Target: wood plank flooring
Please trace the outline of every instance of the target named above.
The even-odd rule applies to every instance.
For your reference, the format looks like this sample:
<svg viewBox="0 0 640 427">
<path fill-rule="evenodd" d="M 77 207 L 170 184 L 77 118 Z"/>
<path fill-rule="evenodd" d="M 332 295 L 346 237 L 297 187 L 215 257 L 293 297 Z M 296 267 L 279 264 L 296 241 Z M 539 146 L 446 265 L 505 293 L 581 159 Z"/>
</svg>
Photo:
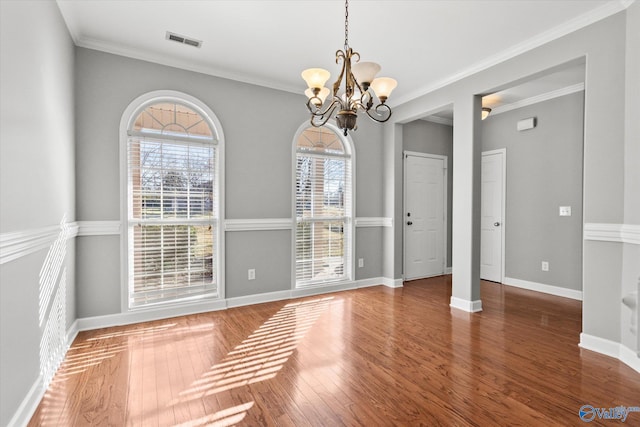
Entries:
<svg viewBox="0 0 640 427">
<path fill-rule="evenodd" d="M 598 408 L 640 405 L 640 375 L 619 361 L 578 347 L 581 322 L 581 302 L 485 282 L 481 283 L 482 313 L 470 314 L 448 307 L 451 290 L 450 276 L 407 282 L 403 288 L 391 289 L 382 286 L 238 308 L 80 333 L 33 417 L 29 426 L 202 426 L 206 425 L 291 426 L 518 426 L 584 425 L 577 413 L 585 403 Z M 630 413 L 624 425 L 640 425 L 640 413 Z M 621 422 L 597 419 L 588 425 L 608 425 Z"/>
</svg>

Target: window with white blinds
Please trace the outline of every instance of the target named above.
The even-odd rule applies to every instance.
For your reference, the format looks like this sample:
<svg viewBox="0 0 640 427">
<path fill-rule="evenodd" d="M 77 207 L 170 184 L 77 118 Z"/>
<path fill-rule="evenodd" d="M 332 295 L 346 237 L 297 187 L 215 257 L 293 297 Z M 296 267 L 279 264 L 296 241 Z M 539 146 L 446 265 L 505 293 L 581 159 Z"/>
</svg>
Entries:
<svg viewBox="0 0 640 427">
<path fill-rule="evenodd" d="M 296 232 L 295 255 L 296 283 L 297 287 L 349 280 L 351 275 L 351 208 L 352 202 L 351 155 L 341 137 L 330 129 L 325 127 L 309 127 L 300 134 L 296 142 Z"/>
<path fill-rule="evenodd" d="M 192 108 L 179 102 L 162 102 L 147 106 L 136 117 L 128 131 L 128 232 L 129 308 L 181 300 L 217 296 L 217 243 L 219 234 L 217 188 L 217 144 L 211 124 L 199 113 Z"/>
</svg>

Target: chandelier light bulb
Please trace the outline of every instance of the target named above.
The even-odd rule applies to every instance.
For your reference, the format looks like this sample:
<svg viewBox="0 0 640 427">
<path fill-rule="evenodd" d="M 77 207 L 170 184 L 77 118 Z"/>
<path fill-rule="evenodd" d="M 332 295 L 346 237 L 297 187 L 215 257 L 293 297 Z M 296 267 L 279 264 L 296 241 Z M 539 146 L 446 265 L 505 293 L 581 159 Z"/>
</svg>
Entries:
<svg viewBox="0 0 640 427">
<path fill-rule="evenodd" d="M 323 88 L 325 84 L 329 79 L 330 75 L 329 71 L 319 68 L 311 68 L 304 70 L 301 74 L 302 78 L 304 79 L 310 89 L 316 89 Z"/>
<path fill-rule="evenodd" d="M 381 77 L 374 79 L 371 83 L 371 87 L 380 101 L 384 103 L 388 98 L 393 90 L 397 87 L 397 82 L 395 79 L 387 77 Z"/>
<path fill-rule="evenodd" d="M 375 77 L 382 67 L 378 64 L 373 62 L 359 62 L 354 64 L 353 64 L 351 69 L 354 76 L 357 82 L 368 87 L 375 78 Z"/>
<path fill-rule="evenodd" d="M 309 88 L 305 90 L 305 95 L 310 99 L 316 97 L 320 99 L 318 100 L 314 100 L 314 104 L 319 107 L 320 106 L 324 103 L 330 92 L 330 90 L 326 87 L 322 87 L 318 93 L 319 94 L 315 95 L 313 89 Z"/>
</svg>

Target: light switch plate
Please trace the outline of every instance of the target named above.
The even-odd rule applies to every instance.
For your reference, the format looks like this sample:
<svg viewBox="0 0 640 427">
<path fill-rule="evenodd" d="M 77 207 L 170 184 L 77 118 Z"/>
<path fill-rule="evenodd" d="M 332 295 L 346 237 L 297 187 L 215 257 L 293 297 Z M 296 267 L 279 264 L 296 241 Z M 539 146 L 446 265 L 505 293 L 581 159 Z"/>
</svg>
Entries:
<svg viewBox="0 0 640 427">
<path fill-rule="evenodd" d="M 571 206 L 563 206 L 559 207 L 559 215 L 562 216 L 571 216 Z"/>
</svg>

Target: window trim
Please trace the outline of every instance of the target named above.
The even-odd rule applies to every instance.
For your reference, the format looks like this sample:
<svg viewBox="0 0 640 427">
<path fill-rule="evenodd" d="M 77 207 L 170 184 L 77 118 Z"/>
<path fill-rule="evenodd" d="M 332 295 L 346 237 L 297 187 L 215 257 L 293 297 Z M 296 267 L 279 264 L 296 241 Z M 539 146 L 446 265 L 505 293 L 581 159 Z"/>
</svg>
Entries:
<svg viewBox="0 0 640 427">
<path fill-rule="evenodd" d="M 295 132 L 292 144 L 292 183 L 291 187 L 292 203 L 292 221 L 293 227 L 291 233 L 291 291 L 299 291 L 303 289 L 318 288 L 338 285 L 355 282 L 356 236 L 356 152 L 354 143 L 350 134 L 344 136 L 342 131 L 330 121 L 323 126 L 331 130 L 341 139 L 346 151 L 345 155 L 337 154 L 317 155 L 324 157 L 344 158 L 349 156 L 351 163 L 350 167 L 351 169 L 351 199 L 349 229 L 350 236 L 349 249 L 350 252 L 349 261 L 348 277 L 344 279 L 322 283 L 310 284 L 298 287 L 296 277 L 296 220 L 297 216 L 296 209 L 297 149 L 297 143 L 299 136 L 308 128 L 312 126 L 309 122 L 305 121 Z M 313 156 L 316 153 L 308 153 Z"/>
<path fill-rule="evenodd" d="M 178 301 L 145 307 L 129 307 L 128 299 L 129 289 L 129 261 L 130 249 L 128 239 L 128 228 L 129 214 L 128 197 L 130 184 L 128 180 L 128 148 L 129 130 L 137 117 L 147 106 L 162 102 L 176 102 L 184 104 L 193 109 L 206 120 L 214 133 L 214 137 L 217 153 L 217 165 L 218 215 L 217 219 L 218 227 L 217 251 L 216 255 L 217 269 L 218 296 L 215 301 L 225 299 L 225 264 L 224 260 L 225 242 L 224 222 L 225 204 L 224 192 L 225 162 L 224 152 L 225 142 L 224 135 L 221 123 L 213 111 L 202 101 L 188 94 L 172 90 L 159 90 L 146 93 L 133 100 L 126 108 L 121 117 L 119 134 L 120 190 L 120 221 L 122 225 L 120 232 L 121 298 L 121 313 L 145 310 L 151 310 L 179 305 L 187 305 L 202 302 L 202 300 L 188 301 Z"/>
</svg>

